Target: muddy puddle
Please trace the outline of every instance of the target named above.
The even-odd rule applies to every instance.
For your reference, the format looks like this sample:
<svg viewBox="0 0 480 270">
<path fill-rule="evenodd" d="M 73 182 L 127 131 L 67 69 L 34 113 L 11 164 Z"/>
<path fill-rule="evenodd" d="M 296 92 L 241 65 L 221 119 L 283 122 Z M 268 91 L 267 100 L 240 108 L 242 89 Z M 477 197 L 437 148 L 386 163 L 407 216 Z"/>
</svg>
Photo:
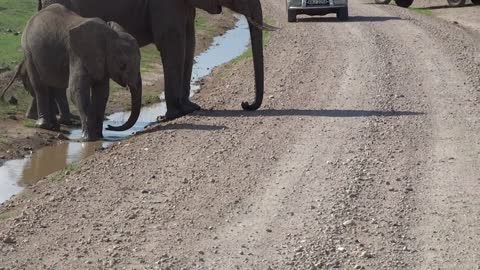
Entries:
<svg viewBox="0 0 480 270">
<path fill-rule="evenodd" d="M 24 187 L 35 183 L 44 177 L 54 173 L 63 169 L 69 164 L 79 161 L 93 154 L 97 149 L 107 147 L 115 142 L 126 138 L 137 132 L 141 131 L 149 124 L 156 121 L 158 117 L 164 115 L 166 111 L 166 106 L 163 102 L 151 106 L 142 108 L 142 112 L 136 125 L 129 130 L 124 132 L 113 132 L 104 130 L 105 141 L 89 143 L 85 142 L 77 142 L 81 135 L 81 129 L 70 130 L 69 141 L 61 142 L 55 145 L 45 147 L 36 151 L 30 156 L 23 159 L 7 161 L 0 168 L 0 203 L 4 202 L 14 195 L 22 191 Z M 216 67 L 232 60 L 244 53 L 248 47 L 250 39 L 247 21 L 242 17 L 240 17 L 234 28 L 228 31 L 223 35 L 215 38 L 211 47 L 206 51 L 195 58 L 195 63 L 192 76 L 192 95 L 200 90 L 199 81 Z M 104 128 L 108 125 L 119 125 L 128 119 L 130 112 L 120 112 L 107 116 L 108 120 L 104 122 Z"/>
</svg>

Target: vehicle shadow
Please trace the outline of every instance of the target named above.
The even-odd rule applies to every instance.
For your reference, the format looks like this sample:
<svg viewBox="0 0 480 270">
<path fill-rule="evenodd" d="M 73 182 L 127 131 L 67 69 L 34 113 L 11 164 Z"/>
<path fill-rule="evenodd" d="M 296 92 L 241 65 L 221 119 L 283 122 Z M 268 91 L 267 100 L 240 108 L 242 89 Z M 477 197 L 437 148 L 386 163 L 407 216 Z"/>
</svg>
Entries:
<svg viewBox="0 0 480 270">
<path fill-rule="evenodd" d="M 195 115 L 213 117 L 268 117 L 291 116 L 321 117 L 333 117 L 342 118 L 353 117 L 351 118 L 360 117 L 384 117 L 407 116 L 415 116 L 426 114 L 421 112 L 401 111 L 387 111 L 367 110 L 335 109 L 331 110 L 325 109 L 326 110 L 303 109 L 292 109 L 276 110 L 270 109 L 268 110 L 249 111 L 237 110 L 217 110 L 199 111 L 193 114 Z"/>
<path fill-rule="evenodd" d="M 433 6 L 421 7 L 415 9 L 422 10 L 431 10 L 444 9 L 461 8 L 468 7 L 472 7 L 476 5 L 470 4 L 466 4 L 463 6 L 458 6 L 458 7 L 446 5 Z"/>
<path fill-rule="evenodd" d="M 350 16 L 348 21 L 345 22 L 381 22 L 393 20 L 403 20 L 399 17 L 387 16 Z M 327 23 L 342 23 L 335 17 L 301 17 L 297 18 L 297 20 L 298 24 L 303 22 L 308 23 L 320 23 L 318 22 Z"/>
</svg>

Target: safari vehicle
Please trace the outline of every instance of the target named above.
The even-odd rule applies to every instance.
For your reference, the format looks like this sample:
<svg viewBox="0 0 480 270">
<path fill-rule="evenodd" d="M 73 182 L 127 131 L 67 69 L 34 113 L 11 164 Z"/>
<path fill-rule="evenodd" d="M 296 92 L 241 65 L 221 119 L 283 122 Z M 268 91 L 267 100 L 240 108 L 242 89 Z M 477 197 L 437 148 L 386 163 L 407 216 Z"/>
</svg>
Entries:
<svg viewBox="0 0 480 270">
<path fill-rule="evenodd" d="M 288 22 L 297 22 L 297 15 L 302 14 L 311 15 L 325 15 L 331 13 L 336 13 L 337 19 L 341 21 L 347 21 L 349 16 L 348 13 L 348 0 L 287 0 L 287 4 Z"/>
</svg>

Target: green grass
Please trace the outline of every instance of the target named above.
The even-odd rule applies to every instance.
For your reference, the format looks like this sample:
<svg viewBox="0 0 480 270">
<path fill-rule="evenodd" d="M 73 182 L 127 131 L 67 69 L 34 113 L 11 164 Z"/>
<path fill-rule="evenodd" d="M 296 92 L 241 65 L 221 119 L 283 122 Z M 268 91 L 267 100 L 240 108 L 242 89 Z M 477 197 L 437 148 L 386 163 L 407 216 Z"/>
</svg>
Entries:
<svg viewBox="0 0 480 270">
<path fill-rule="evenodd" d="M 431 10 L 422 8 L 418 8 L 410 7 L 409 9 L 420 14 L 428 16 L 433 16 L 433 12 Z"/>
<path fill-rule="evenodd" d="M 22 32 L 25 25 L 28 20 L 34 13 L 37 7 L 37 0 L 0 0 L 0 51 L 2 52 L 0 55 L 0 65 L 8 66 L 12 68 L 23 58 L 23 54 L 20 48 L 20 43 L 21 35 L 13 35 L 17 32 Z M 12 34 L 7 32 L 8 29 L 13 30 Z"/>
<path fill-rule="evenodd" d="M 199 14 L 199 15 L 196 16 L 195 23 L 195 27 L 197 32 L 207 32 L 214 33 L 215 31 L 215 27 L 209 23 L 208 18 L 203 16 Z"/>
<path fill-rule="evenodd" d="M 142 106 L 152 105 L 153 104 L 161 102 L 159 96 L 155 94 L 156 95 L 144 95 L 143 99 L 142 100 Z"/>
<path fill-rule="evenodd" d="M 15 212 L 17 211 L 5 211 L 7 212 L 0 213 L 0 222 L 2 222 L 15 217 L 17 213 Z"/>
<path fill-rule="evenodd" d="M 53 182 L 58 182 L 63 181 L 64 178 L 72 173 L 78 169 L 78 165 L 74 163 L 70 163 L 62 170 L 51 176 L 50 180 Z"/>
<path fill-rule="evenodd" d="M 31 128 L 35 128 L 35 122 L 37 121 L 30 119 L 25 119 L 23 123 L 24 127 Z"/>
<path fill-rule="evenodd" d="M 7 144 L 8 142 L 8 137 L 7 139 L 4 135 L 0 135 L 0 144 Z"/>
</svg>

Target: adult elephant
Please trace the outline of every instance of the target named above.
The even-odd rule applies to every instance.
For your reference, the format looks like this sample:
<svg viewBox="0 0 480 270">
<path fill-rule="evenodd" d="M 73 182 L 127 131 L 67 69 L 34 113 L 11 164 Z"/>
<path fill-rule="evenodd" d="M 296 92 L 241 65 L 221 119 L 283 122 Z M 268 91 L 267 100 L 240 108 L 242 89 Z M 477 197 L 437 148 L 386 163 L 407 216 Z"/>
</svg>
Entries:
<svg viewBox="0 0 480 270">
<path fill-rule="evenodd" d="M 253 55 L 255 79 L 255 99 L 253 103 L 243 102 L 241 107 L 245 110 L 256 110 L 261 106 L 264 92 L 264 68 L 263 45 L 263 18 L 260 0 L 101 0 L 40 0 L 39 9 L 54 3 L 59 3 L 64 5 L 84 17 L 98 17 L 104 20 L 117 22 L 136 38 L 140 46 L 143 46 L 154 43 L 160 52 L 164 69 L 165 87 L 165 96 L 167 107 L 166 120 L 174 119 L 200 109 L 198 105 L 190 101 L 190 83 L 194 58 L 195 38 L 195 7 L 200 8 L 212 14 L 220 14 L 223 6 L 248 17 Z"/>
</svg>

